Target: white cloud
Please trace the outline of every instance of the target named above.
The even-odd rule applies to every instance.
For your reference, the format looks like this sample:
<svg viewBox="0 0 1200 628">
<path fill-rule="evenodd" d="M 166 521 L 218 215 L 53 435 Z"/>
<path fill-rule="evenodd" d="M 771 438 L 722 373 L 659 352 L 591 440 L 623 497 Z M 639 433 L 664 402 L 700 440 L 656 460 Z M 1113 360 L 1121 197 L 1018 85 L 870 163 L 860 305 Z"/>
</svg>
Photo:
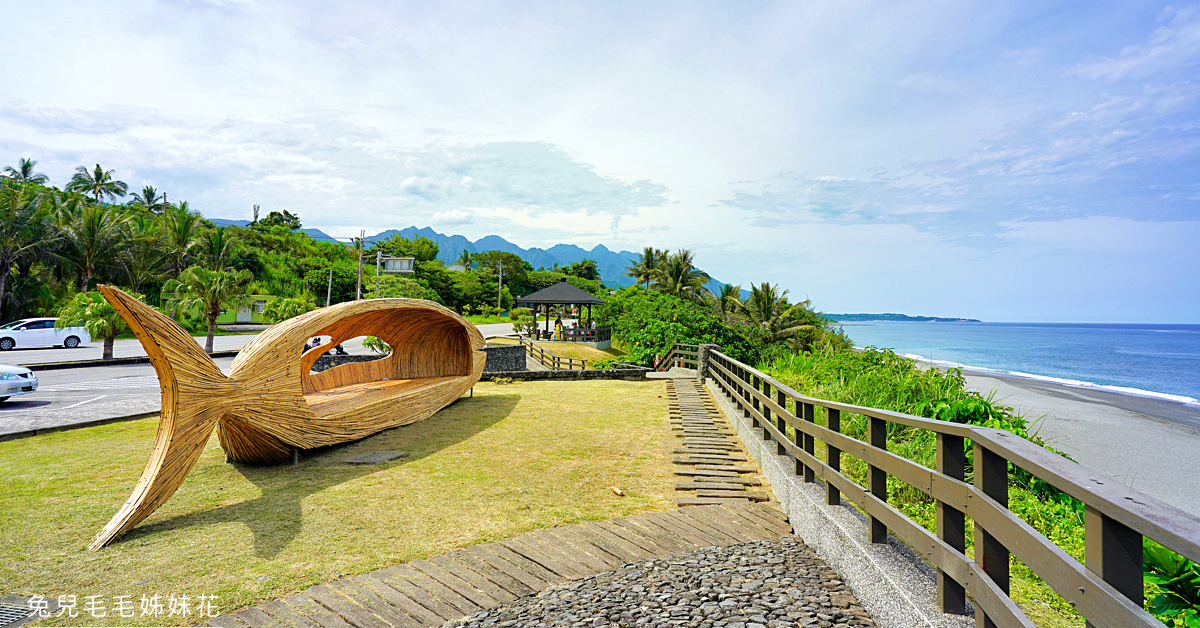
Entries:
<svg viewBox="0 0 1200 628">
<path fill-rule="evenodd" d="M 1087 229 L 1096 243 L 1127 227 L 1159 261 L 1194 259 L 1178 238 L 1145 225 L 1186 223 L 1199 213 L 1200 125 L 1198 9 L 1191 5 L 1156 15 L 1142 5 L 1115 4 L 1053 10 L 1031 0 L 986 5 L 937 0 L 930 3 L 585 4 L 503 2 L 488 4 L 267 2 L 47 2 L 6 6 L 0 57 L 19 60 L 20 79 L 0 82 L 0 165 L 31 156 L 59 184 L 82 162 L 113 168 L 134 187 L 149 182 L 217 217 L 247 218 L 252 204 L 295 211 L 310 225 L 338 235 L 424 224 L 478 238 L 493 232 L 527 246 L 567 242 L 638 250 L 643 245 L 696 248 L 707 270 L 728 280 L 777 281 L 831 309 L 899 309 L 922 313 L 1023 317 L 1017 301 L 1048 315 L 1062 310 L 1056 292 L 1092 306 L 1110 251 L 1068 238 L 1072 229 Z M 1195 310 L 1196 296 L 1182 302 L 1164 285 L 1142 282 L 1140 297 L 1179 318 Z M 1044 276 L 1045 267 L 1081 274 L 1078 289 Z"/>
<path fill-rule="evenodd" d="M 1123 48 L 1117 55 L 1096 62 L 1081 64 L 1077 69 L 1078 73 L 1089 78 L 1100 78 L 1112 80 L 1144 78 L 1163 71 L 1176 70 L 1193 66 L 1200 62 L 1200 5 L 1191 5 L 1178 8 L 1168 7 L 1163 14 L 1169 19 L 1168 23 L 1154 31 L 1145 42 Z"/>
</svg>

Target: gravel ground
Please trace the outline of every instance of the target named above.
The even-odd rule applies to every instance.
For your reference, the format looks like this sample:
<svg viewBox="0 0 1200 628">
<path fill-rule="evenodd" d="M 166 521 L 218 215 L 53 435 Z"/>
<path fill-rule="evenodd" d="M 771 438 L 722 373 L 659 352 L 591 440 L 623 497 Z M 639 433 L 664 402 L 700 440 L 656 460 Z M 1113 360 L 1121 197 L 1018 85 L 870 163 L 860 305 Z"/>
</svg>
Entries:
<svg viewBox="0 0 1200 628">
<path fill-rule="evenodd" d="M 619 569 L 545 591 L 444 625 L 448 628 L 470 627 L 633 626 L 668 626 L 750 628 L 875 626 L 841 578 L 798 538 L 786 537 L 775 541 L 758 541 L 707 549 L 688 554 L 627 565 Z"/>
</svg>

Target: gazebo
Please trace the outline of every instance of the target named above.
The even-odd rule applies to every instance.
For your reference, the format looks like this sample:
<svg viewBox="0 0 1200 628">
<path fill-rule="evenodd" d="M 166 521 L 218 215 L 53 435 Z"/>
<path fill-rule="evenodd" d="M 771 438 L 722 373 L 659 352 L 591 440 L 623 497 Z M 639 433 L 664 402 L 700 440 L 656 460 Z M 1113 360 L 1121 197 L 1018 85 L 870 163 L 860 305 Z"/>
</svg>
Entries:
<svg viewBox="0 0 1200 628">
<path fill-rule="evenodd" d="M 569 340 L 596 345 L 605 345 L 605 349 L 611 342 L 610 328 L 591 329 L 592 305 L 606 302 L 570 284 L 564 276 L 561 281 L 549 287 L 516 299 L 517 306 L 531 306 L 535 311 L 540 305 L 545 308 L 546 318 L 544 339 L 550 339 L 550 305 L 560 305 L 587 306 L 587 317 L 588 325 L 581 329 L 563 330 Z"/>
</svg>

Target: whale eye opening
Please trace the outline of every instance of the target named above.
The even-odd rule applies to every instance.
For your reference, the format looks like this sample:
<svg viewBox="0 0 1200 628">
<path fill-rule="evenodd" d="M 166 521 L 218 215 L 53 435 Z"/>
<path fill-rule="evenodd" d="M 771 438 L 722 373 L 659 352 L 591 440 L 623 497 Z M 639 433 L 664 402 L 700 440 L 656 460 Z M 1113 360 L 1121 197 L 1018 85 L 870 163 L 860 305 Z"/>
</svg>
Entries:
<svg viewBox="0 0 1200 628">
<path fill-rule="evenodd" d="M 317 336 L 310 339 L 304 350 L 306 353 L 314 349 L 323 349 L 313 362 L 309 370 L 310 375 L 319 373 L 348 364 L 370 362 L 387 358 L 391 352 L 390 346 L 377 337 L 364 335 L 343 340 L 335 345 L 331 336 Z M 319 344 L 313 343 L 320 340 Z"/>
<path fill-rule="evenodd" d="M 302 387 L 304 394 L 341 395 L 347 399 L 364 391 L 379 391 L 402 387 L 436 387 L 471 374 L 477 360 L 468 331 L 469 324 L 444 309 L 425 307 L 402 307 L 376 310 L 347 317 L 316 331 L 322 344 L 314 344 L 318 338 L 311 338 L 302 358 Z"/>
</svg>

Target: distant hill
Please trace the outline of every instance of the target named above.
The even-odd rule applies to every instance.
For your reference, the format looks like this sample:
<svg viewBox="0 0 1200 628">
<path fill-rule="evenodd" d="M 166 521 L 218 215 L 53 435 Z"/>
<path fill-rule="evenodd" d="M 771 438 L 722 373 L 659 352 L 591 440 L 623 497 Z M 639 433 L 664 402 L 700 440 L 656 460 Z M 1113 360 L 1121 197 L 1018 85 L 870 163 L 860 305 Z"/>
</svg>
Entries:
<svg viewBox="0 0 1200 628">
<path fill-rule="evenodd" d="M 227 226 L 248 227 L 252 221 L 244 220 L 235 220 L 210 218 L 205 219 L 219 226 Z M 309 235 L 314 239 L 321 240 L 336 241 L 336 239 L 318 229 L 303 228 L 298 230 Z"/>
<path fill-rule="evenodd" d="M 571 244 L 557 244 L 547 249 L 533 247 L 526 249 L 512 243 L 497 235 L 488 235 L 472 242 L 462 235 L 446 235 L 435 231 L 428 227 L 420 228 L 412 226 L 400 230 L 390 229 L 365 238 L 368 243 L 385 240 L 397 234 L 410 239 L 420 236 L 426 237 L 440 245 L 438 259 L 448 264 L 452 263 L 463 250 L 473 253 L 495 250 L 514 253 L 536 268 L 551 268 L 556 264 L 563 266 L 589 259 L 595 261 L 605 285 L 621 287 L 633 285 L 633 278 L 624 275 L 631 260 L 640 257 L 640 253 L 625 251 L 614 252 L 603 245 L 598 245 L 589 250 Z M 251 221 L 208 218 L 214 224 L 247 227 Z M 332 237 L 318 229 L 299 229 L 315 239 L 337 241 Z M 719 292 L 722 282 L 714 278 L 707 286 L 712 292 Z M 749 294 L 746 290 L 742 290 L 743 298 Z"/>
<path fill-rule="evenodd" d="M 448 264 L 453 262 L 463 250 L 473 253 L 495 250 L 513 253 L 519 256 L 535 268 L 552 268 L 556 263 L 562 266 L 588 259 L 595 261 L 606 285 L 623 287 L 633 285 L 633 278 L 624 275 L 631 259 L 640 258 L 640 253 L 625 251 L 614 252 L 603 245 L 598 245 L 589 250 L 571 244 L 557 244 L 547 249 L 533 247 L 526 249 L 512 243 L 497 235 L 488 235 L 473 242 L 460 235 L 444 235 L 427 227 L 421 228 L 411 226 L 400 230 L 391 229 L 366 238 L 367 242 L 385 240 L 397 234 L 407 238 L 424 236 L 440 245 L 438 259 Z M 722 283 L 714 278 L 708 285 L 709 290 L 718 292 Z"/>
<path fill-rule="evenodd" d="M 825 318 L 837 322 L 876 322 L 893 321 L 916 322 L 983 322 L 977 319 L 933 317 L 929 316 L 912 316 L 894 313 L 872 314 L 865 313 L 849 314 L 841 314 L 821 313 Z"/>
</svg>

